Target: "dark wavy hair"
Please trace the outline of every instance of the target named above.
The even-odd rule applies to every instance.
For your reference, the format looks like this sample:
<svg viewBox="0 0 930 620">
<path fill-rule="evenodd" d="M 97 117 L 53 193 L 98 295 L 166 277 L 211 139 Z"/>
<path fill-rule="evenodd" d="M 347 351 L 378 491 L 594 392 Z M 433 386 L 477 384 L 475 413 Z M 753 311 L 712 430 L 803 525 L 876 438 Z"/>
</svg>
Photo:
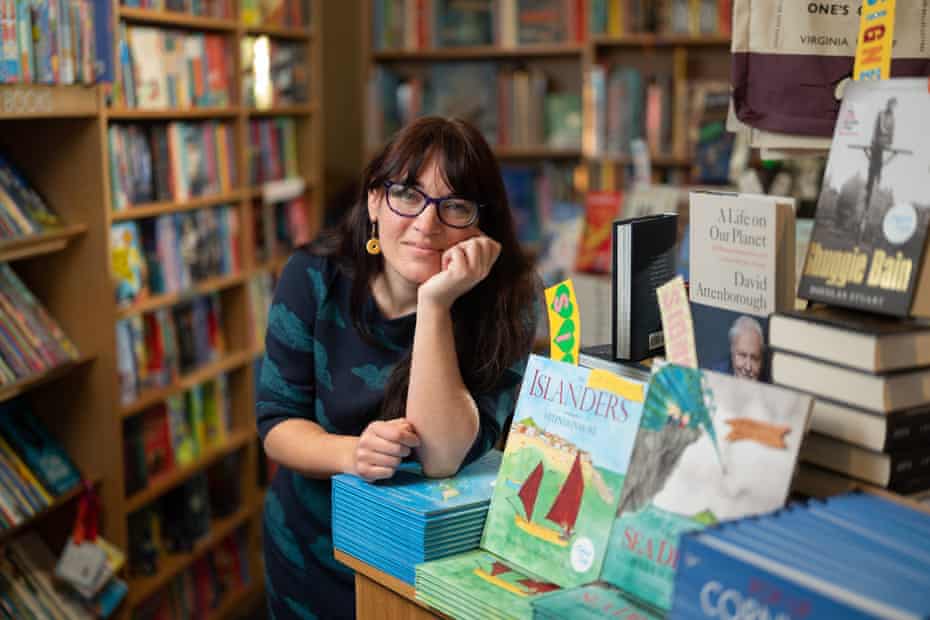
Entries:
<svg viewBox="0 0 930 620">
<path fill-rule="evenodd" d="M 491 390 L 507 369 L 530 352 L 534 333 L 532 310 L 541 288 L 530 261 L 520 247 L 499 166 L 491 148 L 478 130 L 463 120 L 426 116 L 400 130 L 369 163 L 363 173 L 357 199 L 338 227 L 321 235 L 311 246 L 314 252 L 333 257 L 337 265 L 353 279 L 351 294 L 351 318 L 355 327 L 368 342 L 376 342 L 368 326 L 362 319 L 362 311 L 374 278 L 384 270 L 383 256 L 367 254 L 365 245 L 370 233 L 367 203 L 369 192 L 383 193 L 385 180 L 414 183 L 429 164 L 435 161 L 444 181 L 455 194 L 483 204 L 478 225 L 482 232 L 501 244 L 501 253 L 487 277 L 453 304 L 452 315 L 457 356 L 465 385 L 473 394 Z M 394 369 L 387 383 L 380 418 L 390 419 L 404 416 L 410 372 L 411 355 L 409 351 Z"/>
</svg>

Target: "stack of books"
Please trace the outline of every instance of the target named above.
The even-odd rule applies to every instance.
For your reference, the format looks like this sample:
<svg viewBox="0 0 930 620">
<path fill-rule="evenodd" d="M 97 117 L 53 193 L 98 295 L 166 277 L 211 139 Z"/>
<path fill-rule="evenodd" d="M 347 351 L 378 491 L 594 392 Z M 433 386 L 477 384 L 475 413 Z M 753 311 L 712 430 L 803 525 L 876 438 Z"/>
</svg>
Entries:
<svg viewBox="0 0 930 620">
<path fill-rule="evenodd" d="M 475 549 L 479 544 L 501 459 L 501 452 L 492 451 L 464 468 L 452 479 L 429 479 L 409 470 L 399 470 L 392 479 L 371 483 L 355 476 L 343 474 L 333 477 L 333 535 L 334 547 L 374 567 L 407 583 L 415 584 L 415 564 Z"/>
<path fill-rule="evenodd" d="M 817 307 L 805 311 L 777 314 L 771 320 L 771 342 L 776 351 L 773 356 L 773 378 L 778 383 L 811 393 L 815 398 L 811 419 L 811 430 L 802 447 L 800 468 L 794 488 L 807 495 L 823 496 L 850 489 L 862 482 L 906 494 L 918 492 L 930 488 L 930 325 L 917 321 L 873 316 L 837 308 Z"/>
<path fill-rule="evenodd" d="M 664 614 L 626 596 L 619 590 L 603 583 L 595 583 L 568 590 L 561 590 L 541 596 L 532 601 L 533 620 L 593 620 L 605 617 L 634 620 L 657 620 L 664 617 Z"/>
<path fill-rule="evenodd" d="M 930 199 L 926 188 L 930 147 L 917 137 L 930 131 L 930 123 L 922 112 L 930 103 L 925 79 L 894 79 L 870 84 L 857 82 L 846 92 L 829 157 L 806 261 L 800 278 L 799 297 L 828 306 L 774 316 L 770 324 L 773 381 L 812 394 L 816 399 L 812 417 L 812 432 L 801 450 L 802 468 L 795 490 L 817 496 L 865 483 L 907 494 L 930 488 L 930 323 L 930 255 L 926 252 Z"/>
<path fill-rule="evenodd" d="M 728 609 L 753 609 L 752 617 L 785 618 L 926 618 L 930 613 L 930 569 L 928 537 L 930 530 L 930 514 L 874 495 L 856 493 L 791 507 L 763 517 L 746 519 L 685 536 L 681 548 L 682 559 L 676 581 L 672 617 L 704 618 L 725 616 Z"/>
</svg>

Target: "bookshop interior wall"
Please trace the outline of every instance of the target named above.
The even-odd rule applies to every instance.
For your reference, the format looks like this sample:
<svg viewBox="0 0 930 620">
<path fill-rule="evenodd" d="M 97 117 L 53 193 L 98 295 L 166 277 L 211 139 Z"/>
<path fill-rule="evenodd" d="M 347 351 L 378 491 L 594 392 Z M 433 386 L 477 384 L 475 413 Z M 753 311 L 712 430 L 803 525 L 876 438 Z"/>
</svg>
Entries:
<svg viewBox="0 0 930 620">
<path fill-rule="evenodd" d="M 539 274 L 538 332 L 500 444 L 447 479 L 427 479 L 412 467 L 377 485 L 345 473 L 332 478 L 332 560 L 355 571 L 358 616 L 490 618 L 930 617 L 930 48 L 930 0 L 801 2 L 784 0 L 11 0 L 0 6 L 0 613 L 9 618 L 212 619 L 265 616 L 262 526 L 266 489 L 280 468 L 264 454 L 255 426 L 255 402 L 274 287 L 289 256 L 349 210 L 364 163 L 400 128 L 428 114 L 465 119 L 479 129 L 497 156 L 520 243 Z"/>
</svg>

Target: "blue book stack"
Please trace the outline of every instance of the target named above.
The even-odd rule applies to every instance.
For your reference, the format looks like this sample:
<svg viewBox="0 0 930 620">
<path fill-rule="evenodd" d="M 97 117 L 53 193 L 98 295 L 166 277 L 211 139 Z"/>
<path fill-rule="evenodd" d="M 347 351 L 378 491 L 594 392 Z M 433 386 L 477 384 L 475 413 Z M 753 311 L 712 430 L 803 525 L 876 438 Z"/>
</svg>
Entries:
<svg viewBox="0 0 930 620">
<path fill-rule="evenodd" d="M 874 495 L 855 493 L 793 506 L 766 516 L 735 521 L 683 536 L 671 618 L 711 618 L 728 617 L 725 610 L 752 610 L 752 614 L 739 613 L 738 617 L 773 618 L 930 618 L 930 513 Z"/>
<path fill-rule="evenodd" d="M 455 477 L 444 479 L 425 478 L 412 468 L 398 470 L 393 478 L 373 483 L 345 474 L 333 477 L 332 526 L 334 547 L 382 571 L 410 584 L 415 584 L 415 564 L 475 549 L 479 546 L 495 480 L 501 463 L 501 452 L 493 451 L 463 468 Z"/>
</svg>

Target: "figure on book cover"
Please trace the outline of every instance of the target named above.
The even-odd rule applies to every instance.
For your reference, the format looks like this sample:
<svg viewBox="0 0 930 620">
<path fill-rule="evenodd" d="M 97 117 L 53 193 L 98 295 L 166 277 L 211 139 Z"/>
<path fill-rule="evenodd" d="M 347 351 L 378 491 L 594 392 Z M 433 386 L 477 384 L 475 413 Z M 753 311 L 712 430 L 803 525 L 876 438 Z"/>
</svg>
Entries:
<svg viewBox="0 0 930 620">
<path fill-rule="evenodd" d="M 354 613 L 353 575 L 332 558 L 331 475 L 348 472 L 369 481 L 392 478 L 403 460 L 416 459 L 428 477 L 448 477 L 489 450 L 496 442 L 513 405 L 536 328 L 530 310 L 541 291 L 530 264 L 520 250 L 496 158 L 478 130 L 461 120 L 427 117 L 406 126 L 387 143 L 365 169 L 358 198 L 339 228 L 294 252 L 283 271 L 272 302 L 256 406 L 259 430 L 267 455 L 281 465 L 266 496 L 264 551 L 270 610 L 275 618 L 351 618 Z"/>
<path fill-rule="evenodd" d="M 733 323 L 728 331 L 729 351 L 729 356 L 712 365 L 709 369 L 747 379 L 761 380 L 765 360 L 764 355 L 765 338 L 763 328 L 759 321 L 749 315 L 741 315 Z"/>
</svg>

